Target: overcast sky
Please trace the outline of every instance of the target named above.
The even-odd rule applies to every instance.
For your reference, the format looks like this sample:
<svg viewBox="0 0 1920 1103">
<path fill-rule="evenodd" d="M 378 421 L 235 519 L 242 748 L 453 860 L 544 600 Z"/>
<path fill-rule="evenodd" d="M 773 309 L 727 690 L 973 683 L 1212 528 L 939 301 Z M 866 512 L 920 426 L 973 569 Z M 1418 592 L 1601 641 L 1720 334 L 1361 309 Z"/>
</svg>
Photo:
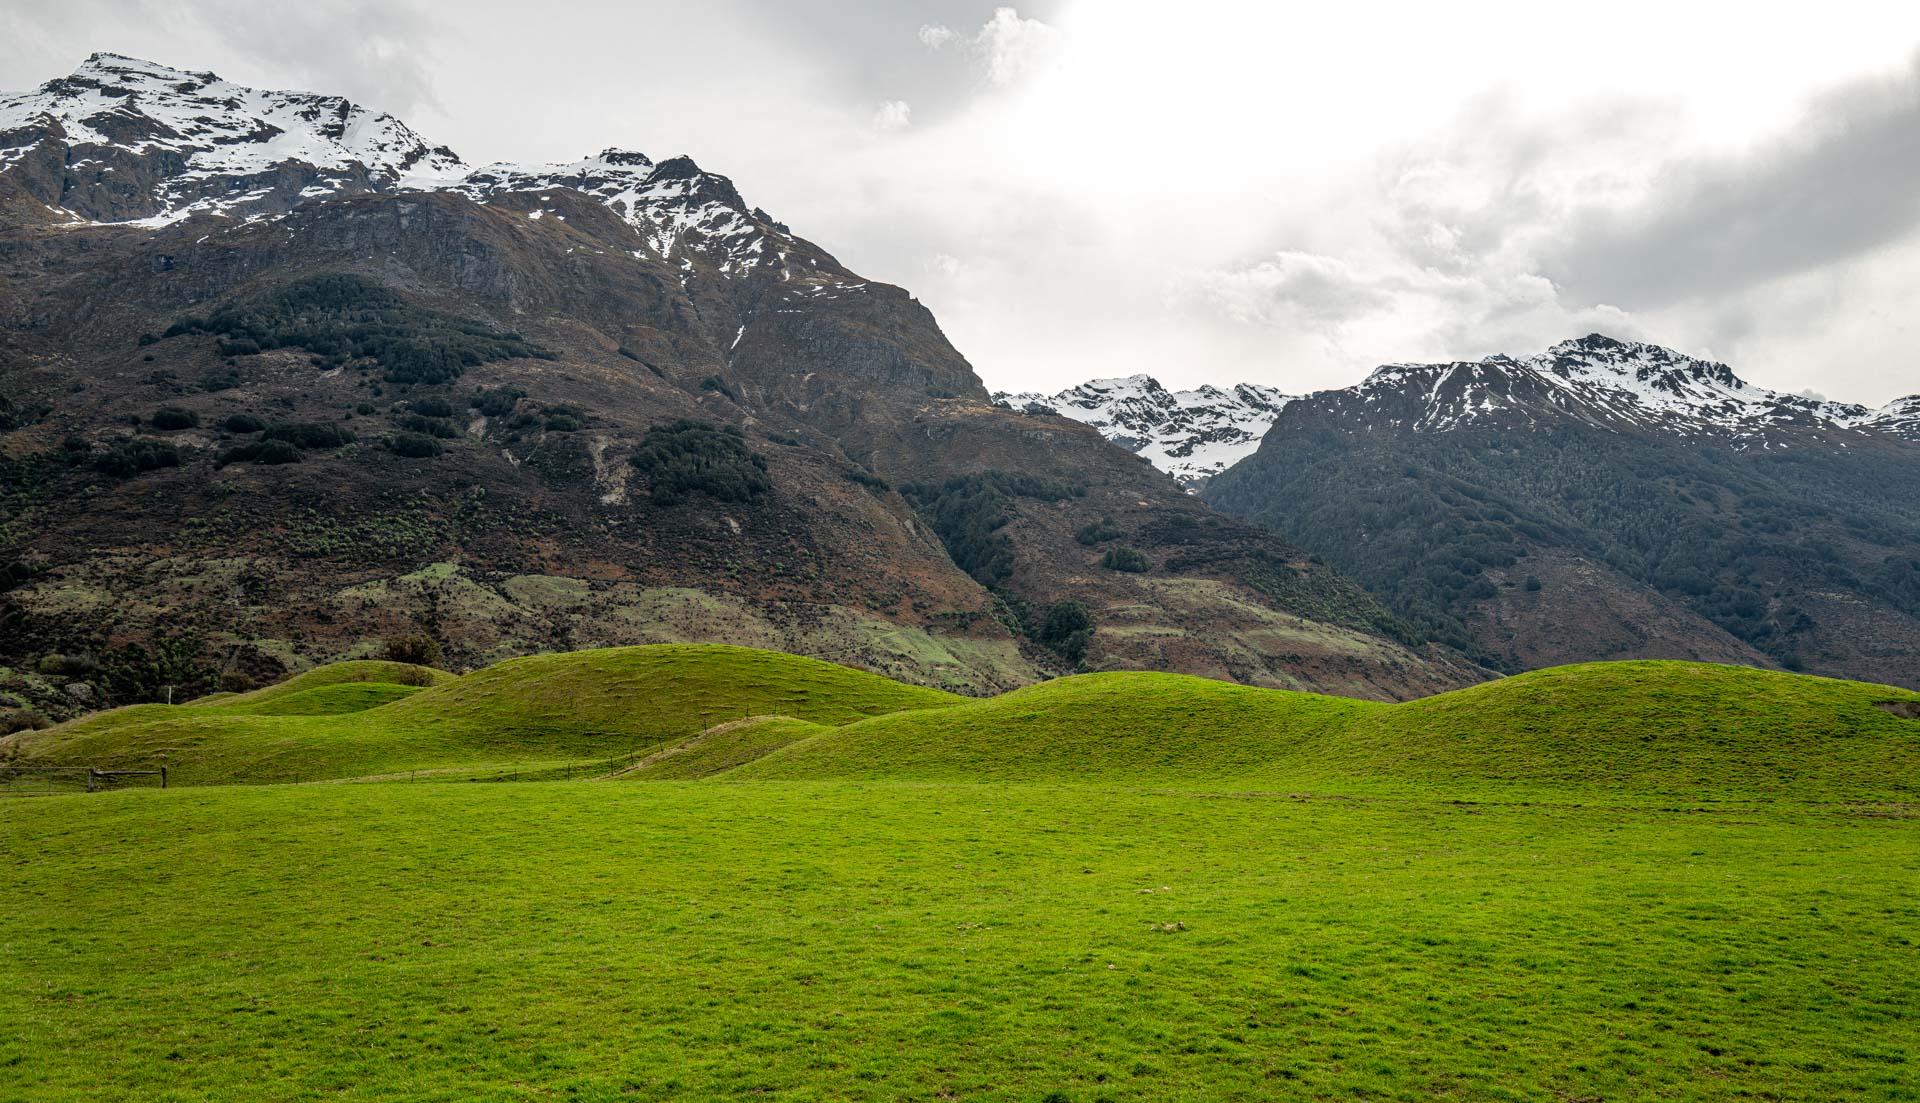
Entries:
<svg viewBox="0 0 1920 1103">
<path fill-rule="evenodd" d="M 1149 372 L 1171 385 L 1250 380 L 1299 391 L 1350 384 L 1380 362 L 1526 354 L 1595 329 L 1723 359 L 1760 384 L 1873 404 L 1920 389 L 1920 3 L 1724 4 L 1305 4 L 1209 0 L 1047 0 L 1010 7 L 964 0 L 780 0 L 359 2 L 355 0 L 15 0 L 0 10 L 0 89 L 22 90 L 69 71 L 92 50 L 113 50 L 254 85 L 332 91 L 395 114 L 468 160 L 571 160 L 611 145 L 693 158 L 858 271 L 916 292 L 992 387 L 1052 390 L 1090 377 Z"/>
</svg>

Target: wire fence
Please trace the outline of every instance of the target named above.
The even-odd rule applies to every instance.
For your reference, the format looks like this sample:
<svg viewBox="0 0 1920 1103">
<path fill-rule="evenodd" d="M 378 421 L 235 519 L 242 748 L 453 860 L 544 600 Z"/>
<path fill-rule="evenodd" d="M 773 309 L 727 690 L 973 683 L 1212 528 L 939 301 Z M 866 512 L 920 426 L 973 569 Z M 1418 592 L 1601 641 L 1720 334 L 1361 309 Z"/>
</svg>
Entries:
<svg viewBox="0 0 1920 1103">
<path fill-rule="evenodd" d="M 0 762 L 0 796 L 25 796 L 104 791 L 136 787 L 167 788 L 167 768 L 163 766 L 149 770 L 114 770 L 80 766 L 28 766 Z"/>
</svg>

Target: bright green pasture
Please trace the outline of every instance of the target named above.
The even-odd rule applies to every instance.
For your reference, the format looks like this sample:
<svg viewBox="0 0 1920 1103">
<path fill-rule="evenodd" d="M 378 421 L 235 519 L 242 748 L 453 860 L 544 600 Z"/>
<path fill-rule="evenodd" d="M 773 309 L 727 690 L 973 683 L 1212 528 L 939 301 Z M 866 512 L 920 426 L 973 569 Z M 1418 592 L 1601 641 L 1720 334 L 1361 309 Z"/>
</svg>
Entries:
<svg viewBox="0 0 1920 1103">
<path fill-rule="evenodd" d="M 1419 1100 L 1887 1100 L 1920 1098 L 1920 821 L 1904 806 L 1716 805 L 1714 810 L 1298 798 L 1272 794 L 998 784 L 565 782 L 221 787 L 11 800 L 0 815 L 0 1100 L 154 1099 Z"/>
</svg>

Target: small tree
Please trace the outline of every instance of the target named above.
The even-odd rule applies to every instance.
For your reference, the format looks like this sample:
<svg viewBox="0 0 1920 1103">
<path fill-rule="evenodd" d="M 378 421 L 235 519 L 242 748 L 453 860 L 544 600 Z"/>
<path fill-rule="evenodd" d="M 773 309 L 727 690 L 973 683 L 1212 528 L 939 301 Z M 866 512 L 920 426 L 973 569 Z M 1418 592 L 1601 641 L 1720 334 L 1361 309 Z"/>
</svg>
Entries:
<svg viewBox="0 0 1920 1103">
<path fill-rule="evenodd" d="M 1144 573 L 1151 569 L 1151 562 L 1145 554 L 1133 548 L 1125 546 L 1117 546 L 1108 549 L 1102 556 L 1101 565 L 1107 569 L 1135 573 Z"/>
<path fill-rule="evenodd" d="M 1079 662 L 1084 656 L 1095 626 L 1094 618 L 1086 605 L 1076 599 L 1056 603 L 1050 610 L 1038 634 L 1038 641 L 1072 662 Z"/>
<path fill-rule="evenodd" d="M 432 637 L 422 632 L 387 639 L 383 653 L 383 658 L 390 661 L 422 666 L 434 666 L 441 661 L 441 649 Z"/>
</svg>

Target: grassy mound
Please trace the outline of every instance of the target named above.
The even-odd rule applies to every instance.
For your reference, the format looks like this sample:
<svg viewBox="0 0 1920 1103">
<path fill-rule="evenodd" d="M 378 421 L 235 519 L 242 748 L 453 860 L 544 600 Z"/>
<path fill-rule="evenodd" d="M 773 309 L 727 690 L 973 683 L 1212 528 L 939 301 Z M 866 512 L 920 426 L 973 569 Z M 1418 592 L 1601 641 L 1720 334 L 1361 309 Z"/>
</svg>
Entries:
<svg viewBox="0 0 1920 1103">
<path fill-rule="evenodd" d="M 1143 781 L 1238 777 L 1321 739 L 1356 718 L 1389 707 L 1371 702 L 1254 688 L 1189 676 L 1153 673 L 1103 673 L 1057 679 L 986 700 L 855 723 L 817 736 L 737 770 L 736 778 L 969 780 Z"/>
<path fill-rule="evenodd" d="M 269 689 L 205 705 L 128 707 L 11 739 L 7 749 L 30 763 L 134 767 L 166 762 L 180 783 L 319 780 L 422 770 L 512 776 L 523 768 L 617 770 L 634 779 L 1001 781 L 1118 784 L 1201 784 L 1387 794 L 1440 788 L 1521 798 L 1606 793 L 1621 799 L 1908 799 L 1920 794 L 1920 724 L 1877 706 L 1920 701 L 1920 694 L 1885 687 L 1737 667 L 1662 661 L 1589 664 L 1539 671 L 1398 706 L 1256 688 L 1178 675 L 1109 672 L 1061 679 L 976 701 L 812 659 L 734 646 L 662 645 L 525 657 L 419 689 L 392 680 L 428 680 L 418 669 L 356 662 L 323 668 Z"/>
<path fill-rule="evenodd" d="M 736 769 L 795 743 L 836 729 L 787 716 L 771 716 L 737 720 L 716 726 L 686 741 L 653 753 L 635 766 L 616 775 L 622 779 L 641 780 L 689 780 L 709 777 Z"/>
<path fill-rule="evenodd" d="M 1920 725 L 1875 706 L 1890 700 L 1920 700 L 1920 694 L 1878 686 L 1738 667 L 1646 660 L 1547 669 L 1405 704 L 1387 705 L 1259 689 L 1172 675 L 1104 674 L 1061 679 L 987 700 L 879 718 L 834 729 L 742 766 L 731 778 L 1086 781 L 1109 783 L 1224 781 L 1268 787 L 1309 785 L 1361 792 L 1456 786 L 1564 794 L 1599 789 L 1642 796 L 1791 798 L 1811 801 L 1920 794 Z"/>
<path fill-rule="evenodd" d="M 254 715 L 336 715 L 360 712 L 397 701 L 422 691 L 422 687 L 375 682 L 347 682 L 317 687 L 277 697 L 234 711 Z"/>
<path fill-rule="evenodd" d="M 327 780 L 419 770 L 470 769 L 480 773 L 509 763 L 558 765 L 632 757 L 690 737 L 728 718 L 777 713 L 823 724 L 840 724 L 899 709 L 944 706 L 963 699 L 818 660 L 745 648 L 696 645 L 661 645 L 535 656 L 510 661 L 412 693 L 366 681 L 382 672 L 359 662 L 323 668 L 275 687 L 205 706 L 141 705 L 98 714 L 9 741 L 9 748 L 27 763 L 131 768 L 165 762 L 177 784 Z M 361 682 L 362 688 L 315 691 Z"/>
<path fill-rule="evenodd" d="M 1920 694 L 1888 687 L 1735 666 L 1667 661 L 1634 661 L 1575 665 L 1538 671 L 1384 709 L 1355 719 L 1324 751 L 1320 766 L 1328 775 L 1383 776 L 1431 783 L 1466 777 L 1490 781 L 1602 787 L 1646 793 L 1746 795 L 1825 800 L 1872 794 L 1910 796 L 1920 792 L 1920 725 L 1875 707 L 1879 701 L 1920 700 Z"/>
<path fill-rule="evenodd" d="M 392 685 L 423 686 L 441 685 L 455 680 L 455 675 L 431 667 L 381 660 L 354 660 L 331 664 L 298 674 L 273 685 L 241 694 L 215 694 L 187 703 L 186 707 L 213 709 L 229 712 L 248 712 L 256 705 L 321 687 L 349 683 L 379 683 Z"/>
</svg>

